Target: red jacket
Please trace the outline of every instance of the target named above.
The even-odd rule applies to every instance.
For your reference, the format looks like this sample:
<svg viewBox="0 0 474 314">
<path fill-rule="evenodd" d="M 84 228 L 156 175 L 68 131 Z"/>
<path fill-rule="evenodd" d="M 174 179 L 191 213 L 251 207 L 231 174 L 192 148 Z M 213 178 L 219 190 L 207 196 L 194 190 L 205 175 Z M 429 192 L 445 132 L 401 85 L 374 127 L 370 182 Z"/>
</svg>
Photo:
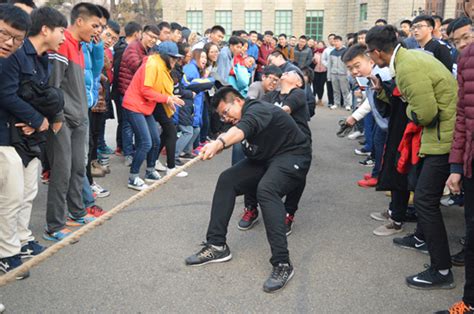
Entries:
<svg viewBox="0 0 474 314">
<path fill-rule="evenodd" d="M 458 166 L 459 170 L 463 170 L 465 177 L 472 178 L 472 164 L 474 153 L 474 65 L 474 43 L 464 49 L 458 61 L 458 66 L 457 70 L 458 76 L 458 84 L 459 88 L 458 95 L 457 113 L 455 125 L 454 137 L 449 159 L 450 164 L 452 164 L 451 169 L 454 170 L 454 165 Z M 461 172 L 459 171 L 451 171 L 454 172 Z"/>
<path fill-rule="evenodd" d="M 421 146 L 421 141 L 422 127 L 418 126 L 414 122 L 409 122 L 407 125 L 401 141 L 398 148 L 398 151 L 400 155 L 397 164 L 397 171 L 402 174 L 408 174 L 412 166 L 417 164 L 420 159 L 418 154 Z"/>
<path fill-rule="evenodd" d="M 125 50 L 123 54 L 120 66 L 118 81 L 119 92 L 124 95 L 135 73 L 138 69 L 142 63 L 143 59 L 147 54 L 146 50 L 138 39 L 129 44 Z"/>
<path fill-rule="evenodd" d="M 259 49 L 257 64 L 258 62 L 257 71 L 258 72 L 263 72 L 263 67 L 267 64 L 267 60 L 268 56 L 275 50 L 271 47 L 271 45 L 263 43 L 261 47 Z"/>
</svg>

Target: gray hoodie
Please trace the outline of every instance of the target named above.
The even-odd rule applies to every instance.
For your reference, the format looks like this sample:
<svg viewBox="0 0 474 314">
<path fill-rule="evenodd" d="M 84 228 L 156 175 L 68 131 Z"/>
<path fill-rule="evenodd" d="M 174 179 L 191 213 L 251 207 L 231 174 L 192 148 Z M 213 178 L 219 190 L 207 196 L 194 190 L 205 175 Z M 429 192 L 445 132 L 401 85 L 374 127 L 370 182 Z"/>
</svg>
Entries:
<svg viewBox="0 0 474 314">
<path fill-rule="evenodd" d="M 342 60 L 342 56 L 347 49 L 348 48 L 344 47 L 339 50 L 333 49 L 335 50 L 332 50 L 329 56 L 328 69 L 328 79 L 330 76 L 337 75 L 348 75 L 348 72 L 346 66 Z"/>
</svg>

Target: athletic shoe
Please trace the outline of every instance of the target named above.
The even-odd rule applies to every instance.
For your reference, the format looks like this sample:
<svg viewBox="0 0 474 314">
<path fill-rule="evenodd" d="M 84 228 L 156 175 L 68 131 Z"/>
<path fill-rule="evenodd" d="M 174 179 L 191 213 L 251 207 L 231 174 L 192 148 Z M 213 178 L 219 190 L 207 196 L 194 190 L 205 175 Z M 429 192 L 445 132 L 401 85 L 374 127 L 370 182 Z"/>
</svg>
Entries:
<svg viewBox="0 0 474 314">
<path fill-rule="evenodd" d="M 101 208 L 101 207 L 97 205 L 92 205 L 94 206 L 87 207 L 86 210 L 88 214 L 92 216 L 97 218 L 100 217 L 106 213 L 106 211 Z"/>
<path fill-rule="evenodd" d="M 244 213 L 241 219 L 238 224 L 238 229 L 245 231 L 251 229 L 255 223 L 256 224 L 258 221 L 258 209 L 256 208 L 244 208 Z"/>
<path fill-rule="evenodd" d="M 367 173 L 363 175 L 363 178 L 366 180 L 370 179 L 371 177 L 372 179 L 372 174 L 371 173 Z"/>
<path fill-rule="evenodd" d="M 451 306 L 449 310 L 439 311 L 435 312 L 435 314 L 474 314 L 474 308 L 473 308 L 463 302 L 463 301 L 459 301 Z"/>
<path fill-rule="evenodd" d="M 417 222 L 417 217 L 416 213 L 409 213 L 407 212 L 405 216 L 404 222 Z M 410 209 L 410 206 L 409 207 Z"/>
<path fill-rule="evenodd" d="M 207 243 L 203 243 L 203 248 L 198 252 L 188 257 L 185 261 L 186 265 L 193 266 L 199 266 L 204 265 L 210 263 L 216 263 L 229 261 L 232 257 L 229 247 L 225 245 L 220 249 L 212 245 Z"/>
<path fill-rule="evenodd" d="M 182 178 L 184 177 L 187 177 L 188 175 L 189 174 L 185 171 L 181 171 L 179 172 L 174 176 Z M 167 168 L 166 175 L 168 175 L 175 169 L 173 168 L 171 169 Z M 178 169 L 180 168 L 178 167 L 177 167 Z"/>
<path fill-rule="evenodd" d="M 180 159 L 182 158 L 176 158 L 175 161 L 175 165 L 178 166 L 183 166 L 185 163 Z"/>
<path fill-rule="evenodd" d="M 110 195 L 110 191 L 102 187 L 98 184 L 95 181 L 91 186 L 92 192 L 97 194 L 95 195 L 99 198 L 104 198 L 109 196 Z"/>
<path fill-rule="evenodd" d="M 21 258 L 30 258 L 40 254 L 41 253 L 47 248 L 41 245 L 36 241 L 30 241 L 22 245 L 20 254 Z"/>
<path fill-rule="evenodd" d="M 114 154 L 114 150 L 108 146 L 106 145 L 105 147 L 101 147 L 97 149 L 98 153 L 105 155 L 110 155 Z"/>
<path fill-rule="evenodd" d="M 0 259 L 0 271 L 2 271 L 5 273 L 7 273 L 22 265 L 22 261 L 20 255 L 20 254 L 14 256 Z M 17 280 L 21 280 L 26 278 L 30 275 L 29 271 L 27 271 L 17 275 L 16 278 Z"/>
<path fill-rule="evenodd" d="M 145 182 L 149 183 L 153 183 L 156 182 L 161 179 L 161 177 L 159 173 L 155 170 L 150 172 L 146 171 L 145 178 Z"/>
<path fill-rule="evenodd" d="M 376 178 L 371 178 L 367 180 L 359 180 L 357 183 L 360 187 L 369 188 L 375 187 L 377 185 L 378 181 L 378 179 Z"/>
<path fill-rule="evenodd" d="M 44 184 L 49 184 L 50 174 L 50 170 L 44 170 L 41 175 L 41 182 Z"/>
<path fill-rule="evenodd" d="M 289 236 L 292 232 L 292 227 L 294 220 L 294 215 L 288 214 L 287 212 L 285 220 L 286 232 L 286 236 Z"/>
<path fill-rule="evenodd" d="M 133 156 L 125 156 L 124 163 L 124 164 L 126 167 L 130 167 L 132 164 L 133 160 Z"/>
<path fill-rule="evenodd" d="M 465 265 L 465 252 L 464 247 L 461 251 L 451 256 L 451 261 L 454 266 L 459 266 L 461 267 Z"/>
<path fill-rule="evenodd" d="M 66 222 L 66 226 L 72 227 L 76 227 L 85 225 L 94 221 L 96 218 L 92 215 L 88 213 L 82 217 L 78 218 L 76 218 L 69 214 Z"/>
<path fill-rule="evenodd" d="M 166 167 L 163 165 L 161 163 L 158 159 L 155 164 L 155 170 L 162 172 L 166 172 L 167 171 L 167 167 Z"/>
<path fill-rule="evenodd" d="M 347 111 L 351 111 L 352 110 L 351 106 L 345 106 L 345 110 Z"/>
<path fill-rule="evenodd" d="M 394 221 L 390 219 L 388 223 L 377 228 L 373 231 L 373 234 L 379 236 L 390 236 L 399 233 L 403 232 L 403 228 L 401 223 L 397 223 Z"/>
<path fill-rule="evenodd" d="M 448 197 L 442 198 L 440 202 L 441 204 L 442 205 L 447 207 L 455 205 L 460 206 L 464 206 L 464 198 L 462 194 L 457 194 L 459 195 L 451 195 Z"/>
<path fill-rule="evenodd" d="M 102 154 L 98 153 L 97 158 L 103 166 L 104 165 L 108 165 L 110 161 L 110 157 L 107 155 Z"/>
<path fill-rule="evenodd" d="M 347 136 L 348 139 L 353 140 L 354 140 L 363 136 L 363 133 L 358 130 L 356 130 L 354 131 Z"/>
<path fill-rule="evenodd" d="M 275 292 L 285 287 L 286 284 L 290 281 L 294 274 L 293 266 L 289 263 L 280 263 L 276 266 L 273 266 L 272 272 L 268 279 L 264 282 L 263 290 L 268 293 Z"/>
<path fill-rule="evenodd" d="M 374 167 L 375 165 L 375 160 L 373 159 L 369 156 L 366 160 L 360 161 L 358 162 L 362 165 L 369 167 Z"/>
<path fill-rule="evenodd" d="M 66 228 L 63 228 L 62 230 L 55 232 L 51 233 L 47 231 L 46 230 L 43 234 L 43 239 L 50 241 L 58 242 L 71 235 L 72 233 L 72 231 Z"/>
<path fill-rule="evenodd" d="M 147 188 L 148 188 L 148 186 L 141 178 L 137 177 L 136 176 L 133 180 L 131 179 L 128 180 L 128 188 L 133 189 L 139 191 L 141 191 Z"/>
<path fill-rule="evenodd" d="M 3 313 L 5 310 L 6 309 L 4 305 L 0 303 L 0 313 Z"/>
<path fill-rule="evenodd" d="M 333 110 L 337 109 L 337 106 L 336 105 L 332 105 L 329 107 L 332 111 Z"/>
<path fill-rule="evenodd" d="M 371 152 L 366 150 L 365 148 L 357 149 L 357 147 L 354 151 L 355 154 L 361 156 L 370 156 L 371 154 Z"/>
<path fill-rule="evenodd" d="M 452 272 L 449 270 L 447 275 L 443 275 L 437 270 L 427 265 L 428 266 L 426 270 L 415 275 L 407 277 L 406 280 L 407 285 L 412 288 L 425 290 L 442 289 L 453 289 L 457 285 L 455 285 Z"/>
<path fill-rule="evenodd" d="M 178 158 L 183 159 L 194 159 L 197 155 L 190 153 L 185 153 L 178 156 L 180 157 Z"/>
<path fill-rule="evenodd" d="M 374 212 L 370 214 L 370 217 L 375 220 L 378 221 L 388 221 L 390 219 L 390 215 L 388 210 L 381 212 Z"/>
<path fill-rule="evenodd" d="M 115 153 L 116 156 L 123 156 L 123 152 L 121 148 L 119 147 L 117 147 L 114 153 Z"/>
<path fill-rule="evenodd" d="M 425 254 L 429 254 L 428 252 L 428 248 L 426 242 L 423 241 L 418 239 L 414 234 L 408 234 L 408 235 L 402 238 L 394 238 L 393 241 L 394 244 L 403 248 L 412 249 L 413 249 Z"/>
</svg>

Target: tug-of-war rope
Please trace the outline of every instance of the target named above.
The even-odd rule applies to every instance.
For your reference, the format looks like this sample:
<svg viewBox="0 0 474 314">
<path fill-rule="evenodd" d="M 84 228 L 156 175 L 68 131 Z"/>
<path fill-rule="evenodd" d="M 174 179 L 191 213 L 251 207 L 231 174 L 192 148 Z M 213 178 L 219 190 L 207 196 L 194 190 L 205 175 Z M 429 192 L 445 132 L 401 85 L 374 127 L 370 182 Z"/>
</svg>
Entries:
<svg viewBox="0 0 474 314">
<path fill-rule="evenodd" d="M 5 274 L 0 277 L 0 286 L 4 286 L 12 282 L 16 281 L 16 277 L 28 271 L 46 260 L 67 246 L 78 242 L 81 237 L 96 228 L 103 224 L 108 220 L 121 211 L 136 202 L 144 198 L 149 194 L 153 192 L 168 182 L 180 172 L 190 168 L 203 158 L 201 154 L 180 167 L 177 167 L 164 177 L 150 186 L 146 189 L 141 191 L 133 196 L 117 205 L 106 213 L 92 222 L 80 228 L 69 236 L 49 247 L 45 251 L 23 263 L 22 265 Z"/>
</svg>

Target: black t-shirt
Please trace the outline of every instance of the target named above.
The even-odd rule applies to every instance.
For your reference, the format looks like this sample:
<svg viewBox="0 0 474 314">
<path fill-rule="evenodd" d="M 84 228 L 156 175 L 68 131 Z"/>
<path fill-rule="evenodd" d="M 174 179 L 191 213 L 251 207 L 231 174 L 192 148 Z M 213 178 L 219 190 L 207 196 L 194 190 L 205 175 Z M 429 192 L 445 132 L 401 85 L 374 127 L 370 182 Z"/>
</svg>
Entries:
<svg viewBox="0 0 474 314">
<path fill-rule="evenodd" d="M 310 142 L 305 135 L 299 128 L 293 118 L 281 109 L 267 102 L 259 100 L 247 100 L 242 110 L 242 119 L 237 123 L 236 127 L 243 131 L 245 139 L 242 143 L 243 149 L 245 154 L 249 159 L 263 161 L 267 161 L 276 156 L 283 154 L 304 155 L 311 155 L 311 146 Z"/>
<path fill-rule="evenodd" d="M 450 50 L 446 45 L 442 44 L 437 40 L 432 38 L 423 48 L 423 49 L 432 53 L 434 57 L 444 64 L 449 71 L 452 72 L 453 65 L 453 61 Z"/>
<path fill-rule="evenodd" d="M 302 132 L 311 140 L 311 132 L 308 123 L 310 117 L 306 99 L 306 95 L 304 90 L 299 88 L 294 88 L 287 94 L 281 94 L 280 91 L 273 91 L 266 94 L 262 99 L 263 100 L 273 104 L 278 107 L 288 106 L 291 110 L 291 115 L 295 121 Z"/>
</svg>

